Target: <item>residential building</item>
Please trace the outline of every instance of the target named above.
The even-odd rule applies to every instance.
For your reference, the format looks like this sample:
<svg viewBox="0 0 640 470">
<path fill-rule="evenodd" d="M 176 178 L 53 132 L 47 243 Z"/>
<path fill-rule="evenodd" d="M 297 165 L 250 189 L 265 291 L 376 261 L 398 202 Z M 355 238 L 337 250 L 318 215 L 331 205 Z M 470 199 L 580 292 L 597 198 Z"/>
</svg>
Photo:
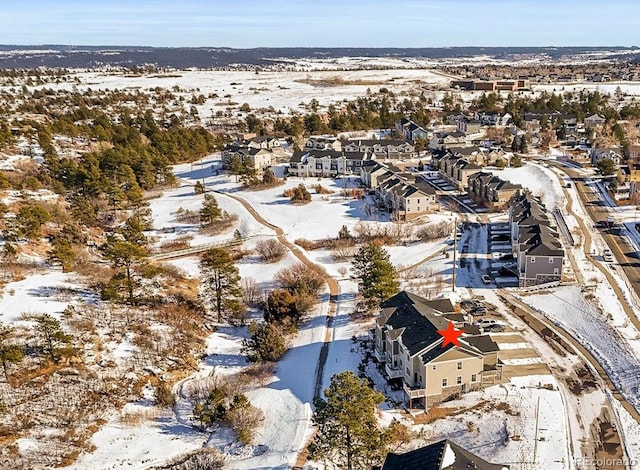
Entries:
<svg viewBox="0 0 640 470">
<path fill-rule="evenodd" d="M 388 453 L 380 470 L 501 470 L 509 470 L 509 466 L 501 464 L 493 464 L 488 462 L 449 440 L 445 439 L 403 454 Z"/>
<path fill-rule="evenodd" d="M 374 189 L 378 186 L 378 180 L 385 175 L 389 175 L 393 173 L 393 170 L 388 165 L 371 160 L 364 162 L 360 169 L 360 177 L 361 181 L 367 188 Z"/>
<path fill-rule="evenodd" d="M 512 199 L 509 214 L 511 229 L 511 237 L 514 257 L 516 261 L 520 287 L 524 287 L 551 282 L 560 281 L 562 277 L 564 258 L 565 254 L 560 241 L 558 233 L 552 226 L 548 212 L 539 199 L 526 193 Z"/>
<path fill-rule="evenodd" d="M 274 164 L 276 156 L 272 148 L 267 148 L 250 146 L 248 142 L 239 142 L 224 147 L 221 153 L 223 167 L 228 168 L 229 161 L 233 157 L 237 157 L 245 164 L 259 172 Z"/>
<path fill-rule="evenodd" d="M 465 159 L 449 153 L 443 157 L 437 158 L 437 167 L 440 175 L 456 188 L 461 191 L 467 190 L 469 176 L 481 170 L 479 165 L 472 163 Z"/>
<path fill-rule="evenodd" d="M 470 197 L 477 203 L 487 208 L 492 211 L 501 211 L 507 209 L 512 198 L 522 193 L 523 189 L 521 185 L 512 183 L 501 179 L 491 173 L 483 172 L 479 172 L 472 175 L 468 178 L 468 192 Z"/>
<path fill-rule="evenodd" d="M 610 148 L 593 148 L 591 151 L 591 164 L 595 166 L 600 160 L 609 159 L 613 161 L 616 166 L 620 165 L 623 159 L 622 153 L 618 147 L 612 147 Z"/>
<path fill-rule="evenodd" d="M 290 159 L 288 172 L 290 176 L 309 177 L 334 177 L 347 174 L 360 174 L 360 168 L 367 161 L 376 159 L 375 154 L 366 152 L 352 152 L 328 150 L 308 149 L 300 151 L 295 151 Z"/>
<path fill-rule="evenodd" d="M 428 140 L 430 137 L 430 133 L 428 130 L 409 119 L 403 117 L 395 126 L 395 130 L 403 135 L 406 140 L 413 143 L 419 139 L 423 139 Z"/>
<path fill-rule="evenodd" d="M 398 173 L 390 171 L 377 178 L 377 185 L 375 188 L 375 194 L 380 206 L 382 207 L 394 216 L 396 220 L 408 221 L 425 214 L 434 212 L 439 210 L 435 189 L 431 186 L 425 183 L 416 181 L 413 175 L 406 173 Z"/>
<path fill-rule="evenodd" d="M 594 114 L 587 117 L 585 117 L 584 122 L 586 126 L 588 126 L 595 127 L 604 125 L 606 121 L 606 119 L 602 116 L 598 114 Z"/>
<path fill-rule="evenodd" d="M 480 388 L 486 385 L 495 383 L 502 378 L 502 368 L 498 356 L 498 346 L 491 339 L 489 335 L 471 335 L 463 334 L 459 339 L 459 348 L 449 344 L 443 347 L 443 337 L 437 332 L 448 327 L 449 321 L 460 316 L 454 312 L 443 312 L 437 309 L 440 305 L 411 293 L 403 291 L 383 302 L 372 333 L 374 344 L 374 355 L 378 362 L 384 365 L 384 372 L 389 381 L 400 381 L 411 408 L 414 400 L 422 401 L 425 409 L 455 395 Z M 464 328 L 463 324 L 453 321 L 458 328 Z"/>
<path fill-rule="evenodd" d="M 457 120 L 456 127 L 458 132 L 464 133 L 465 135 L 478 133 L 481 129 L 482 123 L 480 120 L 467 118 Z"/>
<path fill-rule="evenodd" d="M 452 147 L 462 146 L 466 145 L 466 134 L 459 131 L 449 132 L 434 133 L 432 138 L 429 141 L 429 148 L 433 150 L 444 149 Z"/>
<path fill-rule="evenodd" d="M 313 149 L 318 150 L 327 150 L 342 151 L 342 144 L 341 140 L 337 137 L 333 135 L 317 135 L 315 136 L 310 136 L 305 145 L 305 150 L 309 150 Z"/>
<path fill-rule="evenodd" d="M 632 198 L 640 188 L 640 164 L 633 164 L 631 165 L 622 165 L 618 167 L 616 175 L 617 185 L 614 195 L 616 200 L 626 200 Z"/>
<path fill-rule="evenodd" d="M 413 158 L 416 154 L 414 146 L 410 143 L 404 140 L 373 140 L 357 139 L 357 140 L 342 141 L 342 149 L 347 152 L 366 152 L 375 153 L 379 159 L 400 159 Z"/>
</svg>

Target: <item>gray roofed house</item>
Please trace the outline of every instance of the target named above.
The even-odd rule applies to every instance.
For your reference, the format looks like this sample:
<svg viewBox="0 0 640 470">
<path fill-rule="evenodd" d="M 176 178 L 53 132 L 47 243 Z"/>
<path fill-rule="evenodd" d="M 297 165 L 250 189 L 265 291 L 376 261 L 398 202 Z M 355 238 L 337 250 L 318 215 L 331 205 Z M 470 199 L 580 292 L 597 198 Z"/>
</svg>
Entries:
<svg viewBox="0 0 640 470">
<path fill-rule="evenodd" d="M 411 405 L 413 399 L 423 400 L 425 408 L 456 394 L 480 388 L 485 384 L 493 383 L 501 378 L 501 366 L 498 360 L 498 348 L 487 334 L 484 339 L 478 339 L 482 336 L 475 335 L 473 342 L 466 340 L 473 338 L 464 334 L 460 337 L 460 348 L 449 345 L 442 347 L 443 337 L 437 331 L 446 329 L 453 316 L 459 315 L 459 321 L 454 323 L 458 329 L 464 329 L 464 316 L 453 312 L 441 312 L 437 307 L 453 310 L 450 302 L 441 300 L 431 301 L 404 291 L 397 294 L 381 304 L 381 309 L 373 332 L 374 340 L 374 354 L 378 361 L 384 363 L 385 372 L 389 380 L 400 380 Z M 475 344 L 483 345 L 482 349 Z"/>
<path fill-rule="evenodd" d="M 471 174 L 467 180 L 468 192 L 471 197 L 479 204 L 484 206 L 493 211 L 501 211 L 508 207 L 512 198 L 522 193 L 523 189 L 521 185 L 512 183 L 504 180 L 490 173 L 482 172 Z"/>
<path fill-rule="evenodd" d="M 449 440 L 443 440 L 402 454 L 388 453 L 380 470 L 509 470 L 509 466 L 490 463 Z"/>
<path fill-rule="evenodd" d="M 565 255 L 558 233 L 552 226 L 551 219 L 538 198 L 526 193 L 513 199 L 510 208 L 510 215 L 511 235 L 514 257 L 517 262 L 519 281 L 519 286 L 524 287 L 561 280 Z"/>
<path fill-rule="evenodd" d="M 366 152 L 350 152 L 325 149 L 317 149 L 313 148 L 299 151 L 295 151 L 289 161 L 289 175 L 293 176 L 308 177 L 335 177 L 339 175 L 350 174 L 360 174 L 360 169 L 365 162 L 375 160 L 376 158 L 375 154 Z"/>
</svg>

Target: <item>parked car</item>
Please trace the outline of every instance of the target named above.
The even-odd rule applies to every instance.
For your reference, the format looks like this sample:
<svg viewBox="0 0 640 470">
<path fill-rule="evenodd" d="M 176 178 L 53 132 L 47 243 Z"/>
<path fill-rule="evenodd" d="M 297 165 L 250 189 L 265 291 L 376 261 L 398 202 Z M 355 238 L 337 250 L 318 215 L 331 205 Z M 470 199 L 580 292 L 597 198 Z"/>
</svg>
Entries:
<svg viewBox="0 0 640 470">
<path fill-rule="evenodd" d="M 460 307 L 466 310 L 470 310 L 475 308 L 479 306 L 481 304 L 475 300 L 467 299 L 460 301 Z"/>
<path fill-rule="evenodd" d="M 475 322 L 474 323 L 481 328 L 486 329 L 490 327 L 492 327 L 496 325 L 500 325 L 500 324 L 497 320 L 493 319 L 482 319 Z"/>
<path fill-rule="evenodd" d="M 479 316 L 486 315 L 487 311 L 487 309 L 485 306 L 479 305 L 481 306 L 477 306 L 470 311 L 470 314 L 473 316 Z"/>
<path fill-rule="evenodd" d="M 606 262 L 612 262 L 614 261 L 612 253 L 609 249 L 604 249 L 603 252 L 603 260 Z"/>
<path fill-rule="evenodd" d="M 485 284 L 490 284 L 493 282 L 490 276 L 486 274 L 483 274 L 481 277 L 482 282 Z"/>
<path fill-rule="evenodd" d="M 482 327 L 485 332 L 504 332 L 505 330 L 505 326 L 501 324 L 494 324 L 486 327 Z"/>
</svg>

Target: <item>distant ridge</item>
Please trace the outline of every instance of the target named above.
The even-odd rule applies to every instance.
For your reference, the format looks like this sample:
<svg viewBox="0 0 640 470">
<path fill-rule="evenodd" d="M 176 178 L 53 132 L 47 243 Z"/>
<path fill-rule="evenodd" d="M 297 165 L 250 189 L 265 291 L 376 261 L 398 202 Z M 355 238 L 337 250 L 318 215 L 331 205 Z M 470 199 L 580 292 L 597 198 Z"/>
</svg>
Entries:
<svg viewBox="0 0 640 470">
<path fill-rule="evenodd" d="M 0 69 L 25 68 L 94 68 L 108 66 L 133 66 L 152 65 L 179 69 L 196 68 L 262 67 L 281 64 L 288 60 L 317 58 L 334 59 L 345 57 L 373 57 L 405 59 L 460 59 L 484 56 L 495 60 L 531 57 L 543 57 L 550 61 L 579 57 L 586 59 L 637 60 L 640 56 L 640 48 L 634 47 L 477 47 L 401 48 L 266 48 L 238 49 L 219 47 L 168 48 L 137 46 L 91 46 L 45 45 L 19 46 L 0 45 Z"/>
</svg>

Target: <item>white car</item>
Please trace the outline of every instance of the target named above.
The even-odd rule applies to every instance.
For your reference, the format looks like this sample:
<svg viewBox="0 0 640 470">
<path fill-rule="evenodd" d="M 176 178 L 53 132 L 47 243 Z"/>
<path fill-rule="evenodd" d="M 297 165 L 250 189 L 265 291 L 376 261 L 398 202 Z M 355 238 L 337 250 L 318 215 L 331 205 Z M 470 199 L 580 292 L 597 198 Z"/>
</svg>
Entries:
<svg viewBox="0 0 640 470">
<path fill-rule="evenodd" d="M 495 325 L 500 325 L 500 324 L 497 320 L 493 319 L 482 319 L 475 322 L 476 325 L 482 328 L 486 328 L 491 327 Z"/>
<path fill-rule="evenodd" d="M 483 274 L 481 277 L 482 282 L 485 284 L 491 284 L 492 282 L 492 280 L 490 276 L 486 274 Z"/>
</svg>

